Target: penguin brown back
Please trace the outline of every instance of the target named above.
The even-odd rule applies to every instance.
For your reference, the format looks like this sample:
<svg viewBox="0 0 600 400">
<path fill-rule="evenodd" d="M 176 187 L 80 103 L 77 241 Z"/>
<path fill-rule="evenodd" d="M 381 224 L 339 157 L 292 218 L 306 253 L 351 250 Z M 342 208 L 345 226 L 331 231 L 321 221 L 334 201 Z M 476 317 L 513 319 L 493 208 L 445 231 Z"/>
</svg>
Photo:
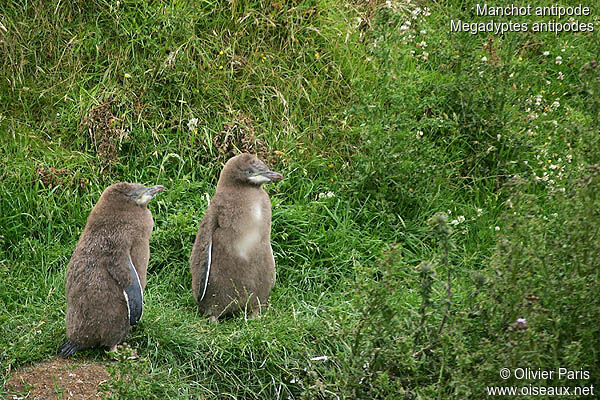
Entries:
<svg viewBox="0 0 600 400">
<path fill-rule="evenodd" d="M 149 258 L 149 240 L 153 227 L 153 219 L 147 205 L 152 198 L 165 188 L 161 186 L 146 187 L 142 185 L 123 182 L 107 187 L 90 214 L 83 232 L 77 244 L 68 266 L 66 282 L 66 297 L 67 301 L 66 318 L 67 340 L 58 350 L 60 355 L 67 357 L 81 349 L 100 346 L 106 346 L 113 349 L 124 340 L 131 327 L 138 322 L 142 315 L 143 292 L 146 282 L 146 274 Z"/>
<path fill-rule="evenodd" d="M 255 156 L 248 154 L 241 154 L 230 159 L 225 165 L 220 175 L 215 194 L 200 224 L 190 258 L 193 294 L 200 311 L 215 320 L 220 317 L 241 312 L 249 313 L 254 317 L 266 303 L 275 280 L 275 264 L 270 241 L 271 223 L 271 205 L 268 195 L 261 187 L 263 183 L 280 181 L 282 175 L 271 170 Z"/>
</svg>

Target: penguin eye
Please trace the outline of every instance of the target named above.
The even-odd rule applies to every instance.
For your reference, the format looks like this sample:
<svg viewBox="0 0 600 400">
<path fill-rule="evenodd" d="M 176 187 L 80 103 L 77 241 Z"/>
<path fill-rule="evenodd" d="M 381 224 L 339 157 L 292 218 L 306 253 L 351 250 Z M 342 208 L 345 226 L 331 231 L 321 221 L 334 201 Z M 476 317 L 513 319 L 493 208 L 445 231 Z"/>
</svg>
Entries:
<svg viewBox="0 0 600 400">
<path fill-rule="evenodd" d="M 132 190 L 128 193 L 126 193 L 126 196 L 131 198 L 134 199 L 135 199 L 139 198 L 142 193 L 144 188 L 137 188 L 133 190 Z"/>
</svg>

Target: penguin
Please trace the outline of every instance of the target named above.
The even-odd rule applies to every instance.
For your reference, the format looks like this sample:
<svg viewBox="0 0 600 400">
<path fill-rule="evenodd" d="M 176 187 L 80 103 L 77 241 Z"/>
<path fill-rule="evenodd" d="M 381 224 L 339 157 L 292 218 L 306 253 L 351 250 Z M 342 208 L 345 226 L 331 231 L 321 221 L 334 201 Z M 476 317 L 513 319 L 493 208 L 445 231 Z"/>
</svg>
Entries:
<svg viewBox="0 0 600 400">
<path fill-rule="evenodd" d="M 200 312 L 209 316 L 214 323 L 220 318 L 244 312 L 246 316 L 255 317 L 266 303 L 275 281 L 275 262 L 270 241 L 271 223 L 271 205 L 269 197 L 261 186 L 265 183 L 276 182 L 282 179 L 282 175 L 271 170 L 254 155 L 244 153 L 229 159 L 221 171 L 214 197 L 210 203 L 200 224 L 191 253 L 190 262 L 193 295 Z"/>
<path fill-rule="evenodd" d="M 105 346 L 113 350 L 124 340 L 129 331 L 141 318 L 143 307 L 143 293 L 146 283 L 146 275 L 149 258 L 149 241 L 153 227 L 153 219 L 147 205 L 153 197 L 165 189 L 161 185 L 146 187 L 140 184 L 120 182 L 106 188 L 91 212 L 68 265 L 66 280 L 66 325 L 67 339 L 58 349 L 59 356 L 68 357 L 77 351 L 85 348 Z"/>
</svg>

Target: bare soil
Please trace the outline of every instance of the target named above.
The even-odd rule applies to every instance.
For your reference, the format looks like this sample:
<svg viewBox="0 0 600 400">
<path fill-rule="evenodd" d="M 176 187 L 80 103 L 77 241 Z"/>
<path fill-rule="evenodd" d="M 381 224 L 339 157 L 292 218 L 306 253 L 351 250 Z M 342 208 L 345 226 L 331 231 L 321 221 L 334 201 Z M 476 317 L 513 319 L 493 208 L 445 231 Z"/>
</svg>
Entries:
<svg viewBox="0 0 600 400">
<path fill-rule="evenodd" d="M 5 400 L 17 400 L 21 399 L 42 400 L 67 399 L 81 400 L 86 399 L 100 399 L 99 384 L 106 382 L 110 377 L 103 364 L 86 361 L 75 361 L 67 359 L 57 358 L 32 365 L 14 373 L 8 381 L 5 390 L 17 393 L 10 396 Z"/>
</svg>

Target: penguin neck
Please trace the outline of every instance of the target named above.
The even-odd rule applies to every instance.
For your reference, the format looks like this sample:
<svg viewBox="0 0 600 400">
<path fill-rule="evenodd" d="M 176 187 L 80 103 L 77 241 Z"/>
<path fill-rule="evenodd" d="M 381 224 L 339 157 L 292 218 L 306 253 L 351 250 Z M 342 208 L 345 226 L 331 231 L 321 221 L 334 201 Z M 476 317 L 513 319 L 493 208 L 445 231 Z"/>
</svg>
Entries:
<svg viewBox="0 0 600 400">
<path fill-rule="evenodd" d="M 153 220 L 151 214 L 146 206 L 142 206 L 111 201 L 105 201 L 101 198 L 91 211 L 86 224 L 91 229 L 95 229 L 102 226 L 120 226 L 124 220 L 128 222 L 127 226 L 131 227 L 134 231 L 143 230 L 147 230 L 149 225 L 151 231 L 153 224 Z"/>
<path fill-rule="evenodd" d="M 260 185 L 256 185 L 247 183 L 240 182 L 236 180 L 226 179 L 227 180 L 220 179 L 217 184 L 216 192 L 224 192 L 228 191 L 237 192 L 243 192 L 250 193 L 254 192 L 258 193 L 259 192 L 265 192 Z"/>
<path fill-rule="evenodd" d="M 97 210 L 96 213 L 109 213 L 109 215 L 114 215 L 120 217 L 127 216 L 134 219 L 139 218 L 147 214 L 148 210 L 146 206 L 141 206 L 136 204 L 120 202 L 99 202 L 92 211 Z"/>
</svg>

